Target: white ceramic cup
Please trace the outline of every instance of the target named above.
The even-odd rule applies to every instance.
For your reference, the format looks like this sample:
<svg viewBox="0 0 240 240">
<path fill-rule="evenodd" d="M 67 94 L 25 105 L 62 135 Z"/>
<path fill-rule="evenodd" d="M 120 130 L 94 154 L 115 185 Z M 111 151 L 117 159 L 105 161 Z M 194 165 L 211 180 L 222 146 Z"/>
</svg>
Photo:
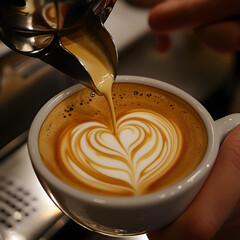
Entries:
<svg viewBox="0 0 240 240">
<path fill-rule="evenodd" d="M 81 84 L 70 87 L 54 97 L 45 104 L 36 116 L 30 129 L 28 143 L 29 152 L 34 169 L 44 189 L 57 206 L 66 214 L 81 225 L 94 231 L 109 235 L 134 235 L 141 234 L 158 229 L 165 226 L 171 222 L 182 213 L 194 198 L 202 186 L 212 168 L 218 152 L 220 144 L 223 139 L 234 127 L 240 123 L 240 114 L 236 114 L 230 115 L 216 121 L 215 122 L 205 108 L 195 99 L 183 91 L 173 86 L 161 81 L 137 76 L 118 76 L 116 82 L 130 82 L 143 84 L 166 90 L 182 98 L 192 105 L 199 114 L 204 122 L 208 133 L 208 146 L 205 155 L 200 164 L 195 170 L 184 179 L 165 189 L 151 194 L 134 197 L 108 197 L 91 194 L 75 189 L 61 181 L 50 172 L 44 164 L 40 156 L 38 148 L 38 136 L 40 128 L 44 120 L 54 107 L 65 98 L 83 88 Z"/>
</svg>

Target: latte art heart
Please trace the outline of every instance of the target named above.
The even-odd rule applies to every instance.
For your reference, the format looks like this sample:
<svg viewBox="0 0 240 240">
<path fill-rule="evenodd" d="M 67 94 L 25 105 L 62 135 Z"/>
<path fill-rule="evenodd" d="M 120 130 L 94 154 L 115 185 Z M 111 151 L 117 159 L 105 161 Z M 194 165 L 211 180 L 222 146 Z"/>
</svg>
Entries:
<svg viewBox="0 0 240 240">
<path fill-rule="evenodd" d="M 176 162 L 180 153 L 183 142 L 181 131 L 175 124 L 160 114 L 145 110 L 130 111 L 117 119 L 117 129 L 118 133 L 115 136 L 110 128 L 104 124 L 95 120 L 86 122 L 73 124 L 63 131 L 58 140 L 60 144 L 58 155 L 58 160 L 63 172 L 67 172 L 67 176 L 90 188 L 95 189 L 107 193 L 113 193 L 133 195 L 141 195 L 145 193 L 149 187 L 161 178 Z"/>
</svg>

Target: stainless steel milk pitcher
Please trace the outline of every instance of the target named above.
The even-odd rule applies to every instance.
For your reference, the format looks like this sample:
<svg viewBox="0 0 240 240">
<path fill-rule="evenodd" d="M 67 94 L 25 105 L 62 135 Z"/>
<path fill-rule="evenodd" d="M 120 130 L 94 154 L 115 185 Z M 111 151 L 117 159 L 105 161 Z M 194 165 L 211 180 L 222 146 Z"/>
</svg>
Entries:
<svg viewBox="0 0 240 240">
<path fill-rule="evenodd" d="M 44 61 L 87 86 L 97 92 L 90 76 L 80 61 L 75 56 L 65 49 L 61 42 L 61 32 L 67 29 L 81 28 L 81 26 L 86 26 L 90 31 L 101 43 L 104 47 L 115 70 L 117 65 L 117 55 L 115 46 L 111 37 L 104 27 L 103 24 L 109 15 L 116 0 L 1 0 L 0 7 L 0 38 L 10 48 L 25 55 L 39 58 Z"/>
</svg>

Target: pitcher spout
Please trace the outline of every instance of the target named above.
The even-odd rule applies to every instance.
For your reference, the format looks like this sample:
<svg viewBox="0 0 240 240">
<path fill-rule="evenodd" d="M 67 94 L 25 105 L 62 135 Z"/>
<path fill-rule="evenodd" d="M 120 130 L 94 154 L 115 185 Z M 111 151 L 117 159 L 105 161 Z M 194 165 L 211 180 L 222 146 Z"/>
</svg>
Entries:
<svg viewBox="0 0 240 240">
<path fill-rule="evenodd" d="M 100 20 L 96 15 L 87 14 L 85 18 L 82 18 L 81 24 L 77 26 L 59 31 L 55 33 L 55 36 L 44 55 L 39 58 L 49 64 L 88 87 L 98 94 L 101 95 L 96 86 L 93 78 L 101 78 L 101 75 L 110 74 L 114 76 L 113 79 L 115 79 L 118 62 L 117 50 L 112 38 L 106 29 L 105 29 Z"/>
</svg>

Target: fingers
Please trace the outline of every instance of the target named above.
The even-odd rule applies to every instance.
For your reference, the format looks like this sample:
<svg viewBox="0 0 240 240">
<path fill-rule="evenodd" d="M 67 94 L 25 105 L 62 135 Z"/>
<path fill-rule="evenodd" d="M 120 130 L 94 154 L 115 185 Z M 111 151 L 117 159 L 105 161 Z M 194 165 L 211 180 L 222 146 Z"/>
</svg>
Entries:
<svg viewBox="0 0 240 240">
<path fill-rule="evenodd" d="M 233 210 L 237 205 L 240 198 L 240 125 L 235 130 L 234 129 L 225 140 L 221 147 L 214 167 L 209 177 L 201 191 L 191 205 L 175 222 L 165 229 L 159 231 L 149 235 L 150 240 L 160 239 L 163 240 L 205 240 L 212 239 L 222 226 L 231 214 Z"/>
<path fill-rule="evenodd" d="M 240 19 L 231 19 L 234 17 L 240 15 L 240 1 L 232 0 L 168 0 L 161 3 L 152 9 L 149 16 L 149 24 L 158 37 L 158 50 L 161 52 L 167 52 L 170 48 L 170 40 L 166 38 L 166 35 L 172 31 L 186 29 L 193 29 L 200 40 L 213 49 L 222 52 L 231 52 L 240 50 Z"/>
<path fill-rule="evenodd" d="M 239 51 L 240 49 L 240 19 L 235 19 L 237 20 L 228 20 L 221 22 L 219 22 L 195 29 L 195 33 L 198 37 L 200 40 L 213 49 L 214 49 L 220 52 L 228 52 Z"/>
<path fill-rule="evenodd" d="M 149 17 L 149 22 L 150 26 L 154 32 L 159 33 L 165 33 L 177 30 L 184 29 L 194 28 L 206 25 L 206 24 L 215 22 L 229 17 L 240 13 L 240 1 L 232 0 L 169 0 L 161 3 L 155 6 L 151 11 Z"/>
</svg>

